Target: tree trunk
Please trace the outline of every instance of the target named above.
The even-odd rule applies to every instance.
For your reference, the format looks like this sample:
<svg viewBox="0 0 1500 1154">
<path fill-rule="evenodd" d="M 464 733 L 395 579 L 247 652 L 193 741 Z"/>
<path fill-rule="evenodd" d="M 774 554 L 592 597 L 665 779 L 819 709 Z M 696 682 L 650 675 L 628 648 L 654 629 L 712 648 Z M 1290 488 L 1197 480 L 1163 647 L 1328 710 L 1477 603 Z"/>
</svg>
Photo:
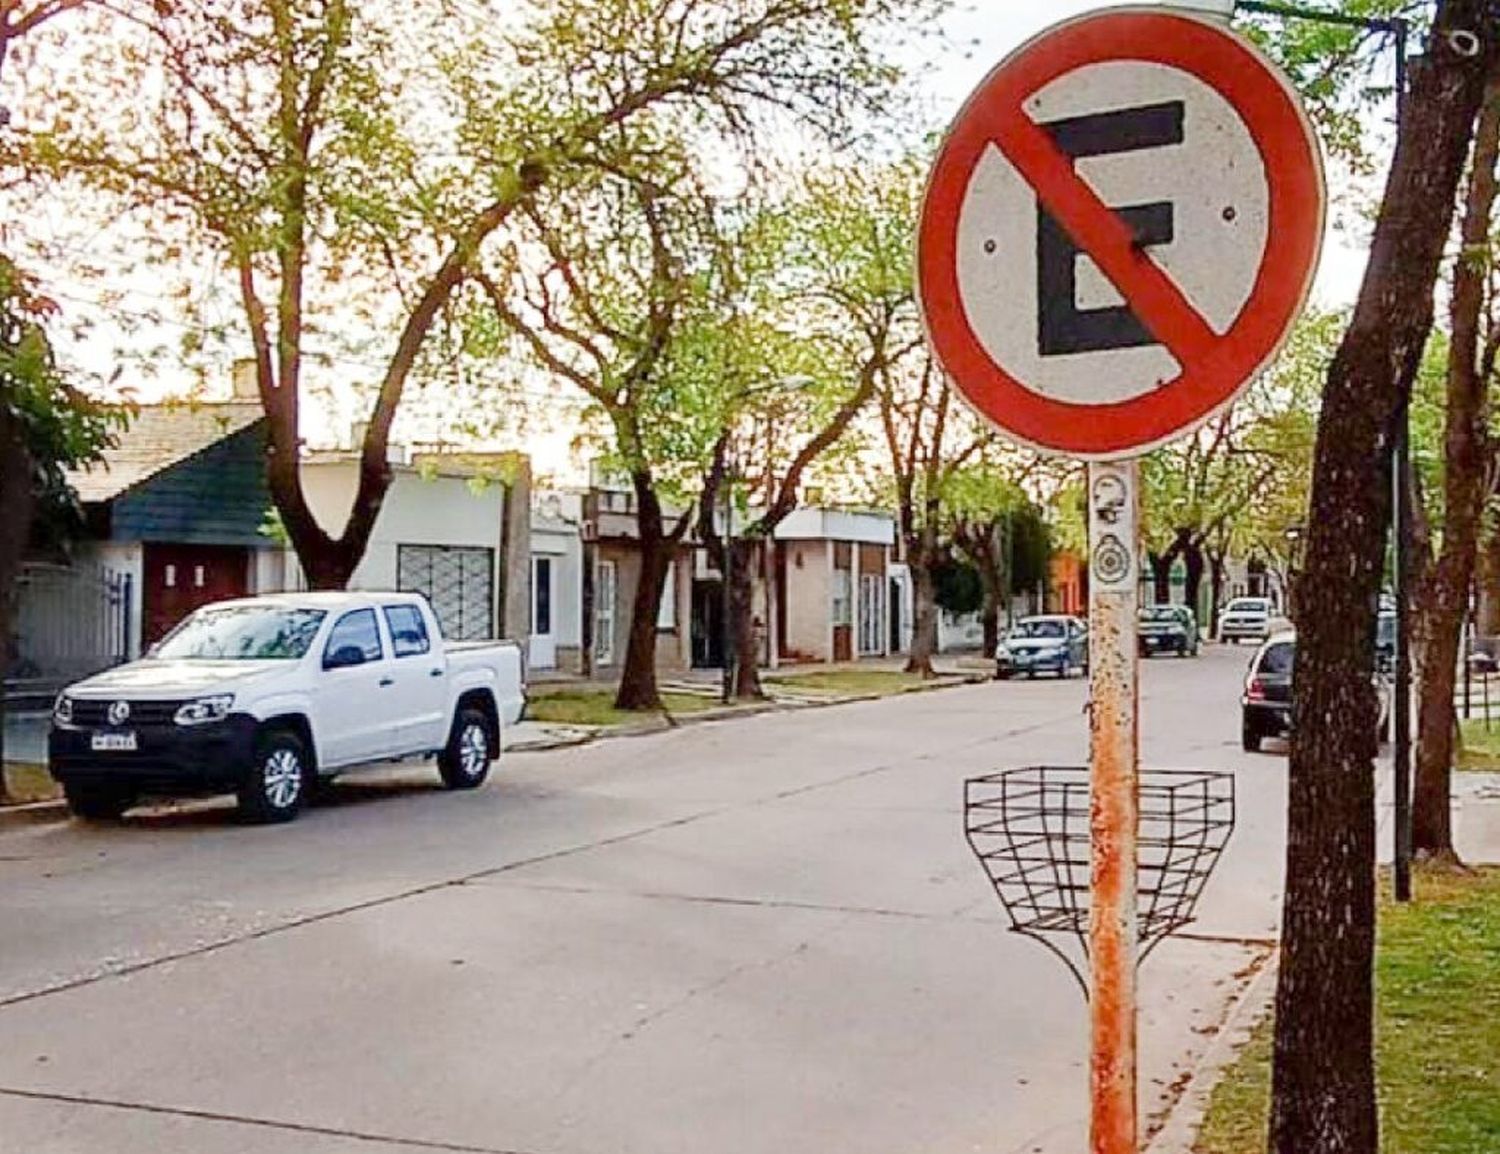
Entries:
<svg viewBox="0 0 1500 1154">
<path fill-rule="evenodd" d="M 1472 174 L 1462 230 L 1462 248 L 1453 276 L 1445 428 L 1444 519 L 1440 551 L 1428 587 L 1423 626 L 1423 657 L 1413 811 L 1413 851 L 1422 856 L 1456 861 L 1451 824 L 1451 778 L 1456 722 L 1453 704 L 1455 677 L 1482 518 L 1489 454 L 1486 403 L 1489 352 L 1481 333 L 1489 262 L 1474 255 L 1487 253 L 1496 192 L 1496 165 L 1500 147 L 1500 87 L 1492 80 L 1476 130 Z"/>
<path fill-rule="evenodd" d="M 1210 595 L 1209 618 L 1207 625 L 1207 636 L 1211 639 L 1218 636 L 1218 621 L 1223 592 L 1226 564 L 1226 558 L 1224 554 L 1213 552 L 1208 554 L 1210 575 Z"/>
<path fill-rule="evenodd" d="M 1170 573 L 1177 551 L 1175 546 L 1163 553 L 1149 552 L 1148 556 L 1153 588 L 1153 601 L 1157 604 L 1169 604 L 1171 599 Z"/>
<path fill-rule="evenodd" d="M 1205 565 L 1204 551 L 1201 544 L 1195 540 L 1189 540 L 1184 546 L 1183 553 L 1186 569 L 1184 593 L 1186 606 L 1196 615 L 1199 610 L 1199 598 Z"/>
<path fill-rule="evenodd" d="M 933 658 L 938 648 L 938 613 L 934 567 L 936 559 L 936 550 L 929 538 L 933 535 L 925 530 L 908 542 L 908 565 L 912 580 L 914 603 L 914 630 L 905 672 L 918 674 L 925 678 L 935 677 Z"/>
<path fill-rule="evenodd" d="M 621 680 L 615 702 L 616 709 L 637 711 L 660 711 L 663 707 L 657 683 L 656 648 L 660 605 L 669 568 L 673 562 L 677 541 L 665 531 L 660 503 L 650 475 L 637 471 L 631 476 L 637 500 L 638 540 L 640 572 L 631 610 L 631 622 Z"/>
<path fill-rule="evenodd" d="M 1269 1149 L 1275 1154 L 1378 1154 L 1378 1130 L 1373 1061 L 1373 955 L 1375 931 L 1375 829 L 1374 796 L 1377 704 L 1373 687 L 1375 612 L 1382 577 L 1389 510 L 1391 448 L 1433 320 L 1433 294 L 1452 211 L 1495 47 L 1485 0 L 1442 0 L 1437 8 L 1428 55 L 1415 73 L 1358 303 L 1329 371 L 1319 422 L 1305 565 L 1298 589 L 1301 621 L 1293 702 L 1299 721 L 1291 747 L 1281 961 L 1277 993 Z M 1472 34 L 1483 51 L 1461 55 Z"/>
<path fill-rule="evenodd" d="M 731 548 L 729 618 L 726 628 L 730 630 L 734 639 L 734 669 L 730 696 L 735 700 L 762 700 L 764 693 L 759 676 L 760 656 L 755 627 L 753 563 L 759 542 L 755 539 L 736 538 Z"/>
<path fill-rule="evenodd" d="M 1002 519 L 998 517 L 991 521 L 978 523 L 961 519 L 952 527 L 952 544 L 973 567 L 979 578 L 982 595 L 980 613 L 982 632 L 982 655 L 991 661 L 995 656 L 999 645 L 1001 615 L 1005 588 L 1009 582 L 1002 542 Z"/>
<path fill-rule="evenodd" d="M 982 656 L 987 660 L 993 660 L 997 654 L 1000 635 L 1000 590 L 991 582 L 985 580 L 981 613 L 982 637 Z"/>
<path fill-rule="evenodd" d="M 4 771 L 4 679 L 9 673 L 13 656 L 12 647 L 13 613 L 16 592 L 15 585 L 29 540 L 35 502 L 30 457 L 21 424 L 14 416 L 9 405 L 0 398 L 0 493 L 5 496 L 0 502 L 0 800 L 6 796 Z"/>
</svg>

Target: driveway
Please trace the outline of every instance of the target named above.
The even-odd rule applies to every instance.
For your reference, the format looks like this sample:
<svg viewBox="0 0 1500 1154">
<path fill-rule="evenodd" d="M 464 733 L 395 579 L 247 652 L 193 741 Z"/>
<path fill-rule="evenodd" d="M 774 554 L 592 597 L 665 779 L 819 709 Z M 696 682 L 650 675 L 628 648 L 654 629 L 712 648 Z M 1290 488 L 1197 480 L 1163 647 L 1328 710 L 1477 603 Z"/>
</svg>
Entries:
<svg viewBox="0 0 1500 1154">
<path fill-rule="evenodd" d="M 1081 681 L 989 684 L 832 708 L 770 714 L 507 760 L 485 790 L 446 794 L 423 766 L 355 780 L 289 827 L 241 828 L 223 803 L 142 811 L 114 829 L 11 817 L 0 830 L 0 1153 L 316 1154 L 442 1150 L 541 1154 L 1074 1152 L 1085 1147 L 1087 1010 L 1068 972 L 1039 945 L 1012 934 L 961 834 L 961 780 L 998 767 L 1083 762 L 1086 746 Z M 1150 765 L 1236 769 L 1241 822 L 1192 933 L 1159 949 L 1143 967 L 1143 1104 L 1151 1111 L 1200 1052 L 1267 951 L 1278 912 L 1284 833 L 1285 758 L 1239 751 L 1236 697 L 1246 653 L 1212 649 L 1196 660 L 1160 659 L 1145 666 L 1145 758 Z"/>
</svg>

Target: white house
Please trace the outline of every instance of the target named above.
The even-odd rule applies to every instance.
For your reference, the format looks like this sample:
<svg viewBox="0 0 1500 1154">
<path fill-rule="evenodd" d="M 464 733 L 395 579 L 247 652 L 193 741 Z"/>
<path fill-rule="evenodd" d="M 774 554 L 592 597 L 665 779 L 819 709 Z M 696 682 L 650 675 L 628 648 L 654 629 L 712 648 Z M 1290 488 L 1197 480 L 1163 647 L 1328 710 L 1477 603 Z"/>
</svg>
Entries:
<svg viewBox="0 0 1500 1154">
<path fill-rule="evenodd" d="M 529 667 L 542 670 L 557 669 L 578 670 L 582 655 L 583 545 L 581 534 L 584 501 L 582 493 L 558 491 L 537 491 L 533 496 L 530 529 L 531 598 Z"/>
<path fill-rule="evenodd" d="M 392 463 L 393 477 L 364 555 L 348 586 L 355 589 L 396 589 L 426 594 L 449 640 L 481 639 L 502 635 L 525 639 L 529 630 L 530 604 L 529 511 L 516 527 L 515 512 L 530 508 L 525 467 L 501 475 L 476 459 L 456 456 Z M 346 522 L 358 488 L 359 454 L 352 451 L 311 454 L 302 465 L 303 485 L 311 511 L 325 529 L 336 534 Z M 286 553 L 261 560 L 269 568 L 258 588 L 294 588 L 302 582 L 294 557 Z"/>
</svg>

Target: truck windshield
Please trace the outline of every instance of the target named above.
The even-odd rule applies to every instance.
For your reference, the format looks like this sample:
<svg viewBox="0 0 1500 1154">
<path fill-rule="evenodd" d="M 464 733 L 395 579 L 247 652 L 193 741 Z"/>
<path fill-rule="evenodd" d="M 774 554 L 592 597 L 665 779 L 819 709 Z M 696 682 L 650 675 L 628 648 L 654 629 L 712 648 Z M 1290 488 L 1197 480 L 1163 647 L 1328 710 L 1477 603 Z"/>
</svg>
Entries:
<svg viewBox="0 0 1500 1154">
<path fill-rule="evenodd" d="M 326 614 L 324 610 L 262 605 L 206 607 L 187 618 L 156 647 L 153 657 L 165 660 L 297 660 L 307 653 Z"/>
</svg>

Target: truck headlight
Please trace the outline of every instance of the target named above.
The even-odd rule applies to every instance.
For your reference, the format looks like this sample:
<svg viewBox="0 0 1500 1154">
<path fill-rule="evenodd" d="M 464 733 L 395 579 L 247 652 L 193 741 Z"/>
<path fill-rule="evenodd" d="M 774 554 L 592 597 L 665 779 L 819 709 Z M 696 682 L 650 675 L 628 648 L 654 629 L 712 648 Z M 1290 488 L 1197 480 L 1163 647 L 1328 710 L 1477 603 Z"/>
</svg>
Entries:
<svg viewBox="0 0 1500 1154">
<path fill-rule="evenodd" d="M 185 703 L 178 709 L 174 717 L 175 724 L 182 726 L 193 726 L 221 720 L 226 717 L 234 701 L 232 693 L 196 699 Z"/>
<path fill-rule="evenodd" d="M 73 724 L 73 701 L 65 694 L 59 694 L 55 701 L 53 711 L 53 718 L 58 724 L 65 725 Z"/>
</svg>

